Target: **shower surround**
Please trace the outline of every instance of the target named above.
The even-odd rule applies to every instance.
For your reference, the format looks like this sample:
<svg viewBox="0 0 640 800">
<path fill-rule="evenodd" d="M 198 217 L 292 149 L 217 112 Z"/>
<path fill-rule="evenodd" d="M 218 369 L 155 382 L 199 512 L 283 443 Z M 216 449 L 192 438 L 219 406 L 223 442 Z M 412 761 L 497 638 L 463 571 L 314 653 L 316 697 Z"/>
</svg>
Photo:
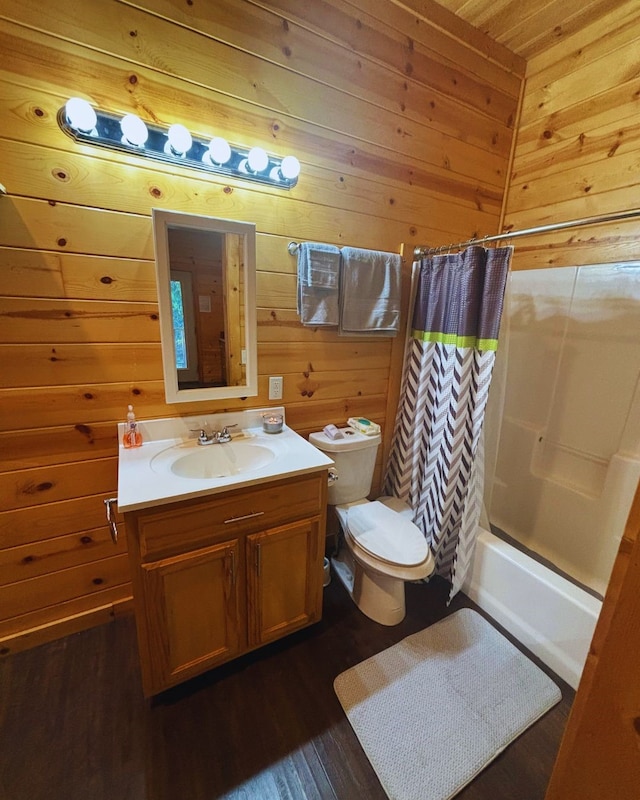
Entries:
<svg viewBox="0 0 640 800">
<path fill-rule="evenodd" d="M 492 422 L 501 420 L 494 481 L 487 488 L 490 523 L 557 568 L 552 570 L 486 532 L 480 537 L 467 592 L 571 684 L 577 685 L 601 605 L 595 595 L 605 592 L 640 472 L 640 262 L 513 272 L 504 315 L 508 344 L 499 347 L 495 371 L 504 377 L 504 396 L 496 389 L 489 398 L 486 433 L 489 451 L 492 438 Z"/>
<path fill-rule="evenodd" d="M 508 361 L 503 416 L 490 510 L 491 523 L 511 535 L 581 583 L 600 594 L 604 594 L 640 472 L 640 263 L 537 270 L 513 273 L 508 314 L 509 332 Z"/>
</svg>

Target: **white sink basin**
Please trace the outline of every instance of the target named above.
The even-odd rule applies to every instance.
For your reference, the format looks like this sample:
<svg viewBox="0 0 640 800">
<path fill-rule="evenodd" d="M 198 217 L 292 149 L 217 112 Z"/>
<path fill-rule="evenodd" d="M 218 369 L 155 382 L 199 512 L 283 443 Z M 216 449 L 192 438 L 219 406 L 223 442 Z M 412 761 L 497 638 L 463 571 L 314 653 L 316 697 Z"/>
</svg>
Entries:
<svg viewBox="0 0 640 800">
<path fill-rule="evenodd" d="M 279 433 L 268 433 L 263 430 L 263 416 L 275 413 L 284 416 L 284 406 L 217 414 L 150 420 L 139 423 L 144 440 L 141 447 L 127 449 L 120 445 L 118 467 L 118 509 L 125 512 L 203 497 L 301 474 L 325 470 L 333 461 L 285 424 Z M 204 428 L 220 430 L 227 426 L 235 428 L 232 442 L 222 444 L 198 445 L 192 431 Z M 119 437 L 121 441 L 127 423 L 119 423 Z"/>
<path fill-rule="evenodd" d="M 170 447 L 153 457 L 150 464 L 152 470 L 162 475 L 169 471 L 179 477 L 199 480 L 232 476 L 262 468 L 274 460 L 275 452 L 268 447 L 255 443 L 243 441 L 233 441 L 223 444 L 197 445 L 191 442 Z"/>
</svg>

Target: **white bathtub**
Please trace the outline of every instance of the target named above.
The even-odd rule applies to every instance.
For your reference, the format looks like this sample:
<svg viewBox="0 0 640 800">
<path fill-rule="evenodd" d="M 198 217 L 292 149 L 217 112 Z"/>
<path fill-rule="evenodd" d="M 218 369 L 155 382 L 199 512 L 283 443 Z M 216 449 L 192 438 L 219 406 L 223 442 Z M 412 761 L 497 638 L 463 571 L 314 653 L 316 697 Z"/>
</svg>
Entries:
<svg viewBox="0 0 640 800">
<path fill-rule="evenodd" d="M 473 565 L 463 589 L 468 596 L 572 687 L 577 688 L 601 607 L 601 601 L 482 528 L 477 541 Z"/>
</svg>

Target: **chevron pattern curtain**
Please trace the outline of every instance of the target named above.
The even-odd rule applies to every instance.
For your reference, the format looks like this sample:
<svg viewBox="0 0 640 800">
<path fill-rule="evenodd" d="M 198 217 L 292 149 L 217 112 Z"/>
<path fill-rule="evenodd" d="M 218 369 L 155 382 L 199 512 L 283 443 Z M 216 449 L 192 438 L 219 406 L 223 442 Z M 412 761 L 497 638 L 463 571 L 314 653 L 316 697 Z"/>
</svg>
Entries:
<svg viewBox="0 0 640 800">
<path fill-rule="evenodd" d="M 403 499 L 414 511 L 414 520 L 429 542 L 436 564 L 436 572 L 451 582 L 450 600 L 461 587 L 472 558 L 482 504 L 483 480 L 483 460 L 481 451 L 481 434 L 497 344 L 505 288 L 513 247 L 489 249 L 473 246 L 460 253 L 437 256 L 421 260 L 411 337 L 407 347 L 401 395 L 385 482 L 385 493 Z"/>
</svg>

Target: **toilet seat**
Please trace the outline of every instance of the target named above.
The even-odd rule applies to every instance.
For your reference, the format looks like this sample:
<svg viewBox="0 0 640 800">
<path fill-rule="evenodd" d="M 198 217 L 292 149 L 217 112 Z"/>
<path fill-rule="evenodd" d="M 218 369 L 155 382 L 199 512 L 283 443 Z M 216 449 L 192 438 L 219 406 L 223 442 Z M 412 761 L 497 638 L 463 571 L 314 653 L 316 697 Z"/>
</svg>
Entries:
<svg viewBox="0 0 640 800">
<path fill-rule="evenodd" d="M 429 556 L 430 552 L 425 538 L 415 524 L 403 514 L 389 507 L 384 502 L 374 501 L 350 506 L 346 519 L 346 528 L 352 540 L 360 549 L 374 558 L 392 566 L 408 569 L 422 565 Z"/>
<path fill-rule="evenodd" d="M 334 570 L 360 610 L 370 618 L 382 625 L 397 625 L 405 617 L 405 583 L 421 581 L 430 576 L 435 568 L 434 560 L 426 540 L 412 521 L 413 511 L 398 498 L 384 496 L 373 502 L 365 498 L 348 503 L 333 506 L 344 534 L 345 547 L 332 558 Z M 369 516 L 361 510 L 372 505 L 377 522 L 372 528 L 380 527 L 380 521 L 384 516 L 386 528 L 398 539 L 405 539 L 406 530 L 403 523 L 408 522 L 410 526 L 408 536 L 411 545 L 408 549 L 409 556 L 408 560 L 412 561 L 421 553 L 425 556 L 418 564 L 404 565 L 389 561 L 365 550 L 350 530 L 350 524 L 355 530 Z M 392 552 L 392 559 L 405 549 L 396 542 L 396 550 Z M 401 526 L 405 532 L 400 538 L 397 533 Z M 368 540 L 367 546 L 371 547 L 372 542 Z"/>
</svg>

